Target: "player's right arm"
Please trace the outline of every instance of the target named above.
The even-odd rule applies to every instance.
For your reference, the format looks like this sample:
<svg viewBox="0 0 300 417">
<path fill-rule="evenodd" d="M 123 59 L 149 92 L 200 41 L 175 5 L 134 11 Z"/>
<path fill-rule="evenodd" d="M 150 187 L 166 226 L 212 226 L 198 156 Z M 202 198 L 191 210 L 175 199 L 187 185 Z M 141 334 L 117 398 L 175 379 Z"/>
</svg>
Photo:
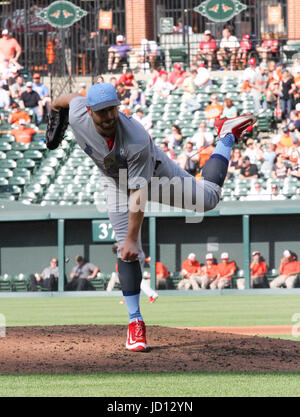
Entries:
<svg viewBox="0 0 300 417">
<path fill-rule="evenodd" d="M 62 108 L 69 108 L 70 103 L 74 97 L 82 97 L 79 93 L 75 92 L 75 93 L 68 94 L 66 95 L 62 95 L 55 99 L 52 104 L 51 109 L 57 111 L 58 111 Z"/>
</svg>

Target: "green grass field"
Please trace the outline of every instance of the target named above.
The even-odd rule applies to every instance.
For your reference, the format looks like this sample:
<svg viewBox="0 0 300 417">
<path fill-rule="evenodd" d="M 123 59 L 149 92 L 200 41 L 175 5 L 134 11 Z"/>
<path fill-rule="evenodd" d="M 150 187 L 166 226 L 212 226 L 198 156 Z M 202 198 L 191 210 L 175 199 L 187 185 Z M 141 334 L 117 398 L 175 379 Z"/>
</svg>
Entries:
<svg viewBox="0 0 300 417">
<path fill-rule="evenodd" d="M 300 396 L 300 373 L 196 373 L 148 374 L 143 373 L 135 374 L 38 375 L 0 375 L 0 396 L 89 396 L 112 397 L 165 397 L 180 396 L 189 397 L 212 396 Z M 293 325 L 292 316 L 300 311 L 298 295 L 256 295 L 227 295 L 225 296 L 161 296 L 155 304 L 148 305 L 145 297 L 141 297 L 141 311 L 147 324 L 167 326 L 230 326 L 275 325 Z M 47 298 L 0 299 L 0 313 L 6 317 L 6 326 L 90 324 L 128 324 L 126 306 L 118 304 L 121 298 L 109 297 Z M 300 337 L 295 339 L 290 335 L 276 336 L 300 341 Z"/>
</svg>

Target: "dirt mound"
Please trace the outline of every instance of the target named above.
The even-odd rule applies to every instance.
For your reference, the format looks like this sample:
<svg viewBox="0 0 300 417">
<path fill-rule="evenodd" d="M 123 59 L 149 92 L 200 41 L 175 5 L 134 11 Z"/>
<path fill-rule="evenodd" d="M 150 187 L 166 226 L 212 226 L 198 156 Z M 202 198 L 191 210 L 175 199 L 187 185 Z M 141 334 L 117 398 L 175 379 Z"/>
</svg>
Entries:
<svg viewBox="0 0 300 417">
<path fill-rule="evenodd" d="M 6 337 L 0 339 L 0 374 L 13 373 L 23 374 L 28 373 L 80 373 L 103 372 L 138 372 L 142 371 L 153 372 L 206 371 L 300 371 L 300 342 L 234 334 L 151 326 L 147 326 L 147 340 L 149 347 L 148 353 L 135 353 L 125 350 L 125 344 L 127 327 L 119 325 L 77 325 L 79 326 L 17 327 L 7 327 Z"/>
</svg>

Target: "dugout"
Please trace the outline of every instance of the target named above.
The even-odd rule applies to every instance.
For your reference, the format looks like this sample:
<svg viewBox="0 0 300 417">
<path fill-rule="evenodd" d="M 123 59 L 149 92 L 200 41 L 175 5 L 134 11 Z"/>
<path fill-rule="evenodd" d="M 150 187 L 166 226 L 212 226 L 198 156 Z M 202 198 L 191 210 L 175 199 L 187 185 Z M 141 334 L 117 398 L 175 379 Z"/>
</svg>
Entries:
<svg viewBox="0 0 300 417">
<path fill-rule="evenodd" d="M 251 202 L 243 203 L 221 202 L 216 209 L 205 214 L 202 221 L 191 212 L 178 213 L 157 211 L 146 212 L 142 233 L 145 254 L 151 257 L 151 268 L 153 272 L 155 258 L 163 262 L 171 273 L 178 271 L 182 262 L 190 252 L 196 253 L 198 261 L 205 263 L 206 252 L 212 252 L 219 262 L 221 252 L 227 251 L 239 268 L 245 270 L 245 277 L 249 276 L 248 267 L 252 250 L 259 250 L 264 257 L 270 269 L 278 268 L 283 250 L 288 249 L 300 255 L 299 229 L 300 223 L 300 208 L 297 201 L 275 202 Z M 109 274 L 114 270 L 115 258 L 111 250 L 113 236 L 96 241 L 93 232 L 92 222 L 100 220 L 109 223 L 107 213 L 99 213 L 95 207 L 82 208 L 78 207 L 48 207 L 28 206 L 15 202 L 2 202 L 0 214 L 1 227 L 0 238 L 1 245 L 0 254 L 0 275 L 41 272 L 44 267 L 48 265 L 51 257 L 58 257 L 60 272 L 68 277 L 75 262 L 75 255 L 81 254 L 100 268 L 101 273 Z M 59 289 L 63 289 L 62 282 Z M 64 262 L 69 258 L 69 262 Z"/>
</svg>

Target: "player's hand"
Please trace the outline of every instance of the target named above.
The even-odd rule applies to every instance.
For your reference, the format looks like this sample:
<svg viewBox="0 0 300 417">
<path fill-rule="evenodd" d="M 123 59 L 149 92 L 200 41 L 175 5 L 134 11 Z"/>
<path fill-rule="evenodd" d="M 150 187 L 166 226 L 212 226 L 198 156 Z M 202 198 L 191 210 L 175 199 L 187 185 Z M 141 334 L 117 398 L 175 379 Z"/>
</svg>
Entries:
<svg viewBox="0 0 300 417">
<path fill-rule="evenodd" d="M 120 250 L 122 258 L 122 260 L 127 261 L 133 261 L 137 260 L 138 256 L 138 246 L 137 242 L 130 239 L 126 239 L 124 243 L 121 247 Z"/>
</svg>

